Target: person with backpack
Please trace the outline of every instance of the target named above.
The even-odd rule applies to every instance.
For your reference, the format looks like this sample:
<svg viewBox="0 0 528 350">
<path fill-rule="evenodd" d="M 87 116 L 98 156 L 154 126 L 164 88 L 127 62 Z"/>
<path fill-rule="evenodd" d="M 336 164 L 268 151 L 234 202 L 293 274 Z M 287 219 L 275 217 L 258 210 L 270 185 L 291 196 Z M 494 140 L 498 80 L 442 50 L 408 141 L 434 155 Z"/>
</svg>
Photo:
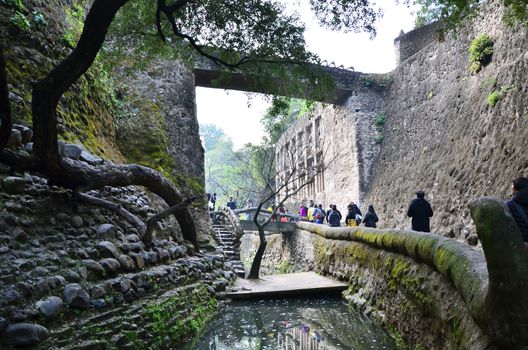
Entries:
<svg viewBox="0 0 528 350">
<path fill-rule="evenodd" d="M 332 205 L 332 206 L 327 216 L 327 218 L 328 222 L 331 227 L 340 227 L 340 225 L 341 215 L 337 209 L 336 205 Z"/>
<path fill-rule="evenodd" d="M 433 211 L 430 204 L 425 198 L 425 192 L 420 190 L 416 192 L 417 198 L 412 201 L 408 209 L 407 216 L 412 218 L 412 230 L 426 232 L 430 232 L 430 219 L 433 215 Z"/>
<path fill-rule="evenodd" d="M 361 213 L 358 207 L 352 202 L 347 206 L 348 212 L 345 221 L 346 226 L 355 227 L 353 226 L 358 226 L 361 221 L 361 219 L 358 220 L 359 216 L 360 218 Z"/>
<path fill-rule="evenodd" d="M 528 247 L 528 177 L 520 177 L 512 181 L 512 196 L 511 200 L 507 201 L 506 203 L 521 233 L 526 246 Z"/>
<path fill-rule="evenodd" d="M 313 216 L 315 223 L 319 224 L 323 224 L 324 223 L 325 215 L 324 211 L 322 208 L 322 204 L 317 205 L 319 206 L 315 206 L 313 214 Z"/>
<path fill-rule="evenodd" d="M 367 228 L 368 227 L 376 228 L 376 224 L 379 220 L 379 219 L 374 209 L 373 205 L 369 205 L 368 208 L 368 210 L 363 219 L 363 222 Z"/>
</svg>

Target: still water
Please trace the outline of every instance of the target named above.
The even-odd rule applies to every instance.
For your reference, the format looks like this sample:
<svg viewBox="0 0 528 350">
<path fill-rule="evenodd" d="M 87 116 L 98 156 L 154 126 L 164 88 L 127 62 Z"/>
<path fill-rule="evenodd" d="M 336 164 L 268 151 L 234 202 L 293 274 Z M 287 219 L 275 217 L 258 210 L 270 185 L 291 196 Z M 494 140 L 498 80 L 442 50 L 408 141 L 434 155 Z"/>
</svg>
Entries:
<svg viewBox="0 0 528 350">
<path fill-rule="evenodd" d="M 377 349 L 396 349 L 396 345 L 388 333 L 360 313 L 349 307 L 339 299 L 300 299 L 296 300 L 273 300 L 267 301 L 230 303 L 213 319 L 206 332 L 189 350 L 232 350 L 236 349 L 253 350 L 331 350 L 352 349 L 356 350 Z"/>
</svg>

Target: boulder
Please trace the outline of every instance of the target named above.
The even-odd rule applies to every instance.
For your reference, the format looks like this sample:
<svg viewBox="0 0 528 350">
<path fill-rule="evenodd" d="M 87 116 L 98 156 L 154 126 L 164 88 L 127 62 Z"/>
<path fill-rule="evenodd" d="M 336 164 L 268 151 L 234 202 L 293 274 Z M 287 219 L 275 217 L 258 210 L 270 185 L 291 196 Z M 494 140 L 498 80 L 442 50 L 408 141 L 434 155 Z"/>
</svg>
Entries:
<svg viewBox="0 0 528 350">
<path fill-rule="evenodd" d="M 83 150 L 82 146 L 74 144 L 65 144 L 64 147 L 64 151 L 63 155 L 66 157 L 71 158 L 77 160 L 79 160 L 82 152 L 83 152 Z"/>
<path fill-rule="evenodd" d="M 9 194 L 23 194 L 25 189 L 26 183 L 25 178 L 10 176 L 5 178 L 2 182 L 2 186 L 5 192 Z"/>
<path fill-rule="evenodd" d="M 476 246 L 478 243 L 478 235 L 474 234 L 470 234 L 466 239 L 468 244 L 472 246 Z"/>
<path fill-rule="evenodd" d="M 99 261 L 99 262 L 103 267 L 108 274 L 113 274 L 117 273 L 120 269 L 120 264 L 116 259 L 112 258 L 107 258 Z"/>
<path fill-rule="evenodd" d="M 145 262 L 142 255 L 140 254 L 134 254 L 130 256 L 133 260 L 135 264 L 138 269 L 142 269 L 145 265 Z"/>
<path fill-rule="evenodd" d="M 21 132 L 15 129 L 14 128 L 11 132 L 11 133 L 8 140 L 7 146 L 18 147 L 22 144 L 22 137 Z"/>
<path fill-rule="evenodd" d="M 68 284 L 64 289 L 64 297 L 66 302 L 69 307 L 83 309 L 89 307 L 89 303 L 90 299 L 89 295 L 79 284 L 73 283 L 75 284 Z"/>
<path fill-rule="evenodd" d="M 108 223 L 98 226 L 97 231 L 97 235 L 102 238 L 108 239 L 117 237 L 116 236 L 117 230 L 117 226 Z"/>
<path fill-rule="evenodd" d="M 96 165 L 102 163 L 103 161 L 102 159 L 96 156 L 95 156 L 88 152 L 83 150 L 80 155 L 80 160 L 84 161 L 89 164 L 92 165 Z"/>
<path fill-rule="evenodd" d="M 83 220 L 81 216 L 75 215 L 77 216 L 73 216 L 71 220 L 71 223 L 73 227 L 80 228 L 83 226 Z"/>
<path fill-rule="evenodd" d="M 136 266 L 132 258 L 127 255 L 126 255 L 123 254 L 118 257 L 118 262 L 120 263 L 121 267 L 124 271 L 134 271 Z"/>
<path fill-rule="evenodd" d="M 89 259 L 84 259 L 86 260 L 82 260 L 83 265 L 85 266 L 88 271 L 93 273 L 98 276 L 103 277 L 106 275 L 105 270 L 101 264 L 93 260 Z"/>
<path fill-rule="evenodd" d="M 37 324 L 23 323 L 17 323 L 8 326 L 2 336 L 2 343 L 12 346 L 21 347 L 25 347 L 37 345 L 48 337 L 48 330 L 44 327 Z"/>
<path fill-rule="evenodd" d="M 39 313 L 47 319 L 54 319 L 60 314 L 63 309 L 64 303 L 62 299 L 56 296 L 51 296 L 44 300 L 38 301 L 36 305 Z"/>
<path fill-rule="evenodd" d="M 19 130 L 18 131 L 21 133 L 21 137 L 22 143 L 26 144 L 30 142 L 32 138 L 33 134 L 33 132 L 30 128 L 23 125 L 17 124 L 13 124 L 13 129 Z"/>
<path fill-rule="evenodd" d="M 100 253 L 102 257 L 109 258 L 116 258 L 120 255 L 117 249 L 114 244 L 108 241 L 102 241 L 104 242 L 100 242 L 97 246 L 97 249 Z"/>
</svg>

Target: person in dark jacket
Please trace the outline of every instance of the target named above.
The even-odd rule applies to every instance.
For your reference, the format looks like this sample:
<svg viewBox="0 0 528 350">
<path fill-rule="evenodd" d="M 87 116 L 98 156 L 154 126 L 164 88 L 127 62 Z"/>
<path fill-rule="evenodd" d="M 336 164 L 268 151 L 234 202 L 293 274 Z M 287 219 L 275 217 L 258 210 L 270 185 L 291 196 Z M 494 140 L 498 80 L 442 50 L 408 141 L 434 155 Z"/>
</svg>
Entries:
<svg viewBox="0 0 528 350">
<path fill-rule="evenodd" d="M 511 200 L 507 201 L 506 203 L 522 235 L 525 245 L 528 245 L 528 178 L 524 177 L 519 177 L 513 181 L 512 186 L 512 191 L 513 195 Z"/>
<path fill-rule="evenodd" d="M 337 209 L 336 205 L 332 205 L 331 209 L 328 214 L 328 221 L 331 227 L 338 227 L 340 226 L 340 222 L 342 217 L 340 213 Z"/>
<path fill-rule="evenodd" d="M 226 205 L 228 207 L 232 210 L 238 209 L 237 208 L 236 203 L 231 195 L 229 198 L 229 200 Z"/>
<path fill-rule="evenodd" d="M 368 227 L 376 228 L 376 223 L 380 220 L 375 212 L 373 205 L 369 205 L 368 208 L 368 210 L 363 219 L 363 222 L 367 228 Z"/>
<path fill-rule="evenodd" d="M 345 219 L 345 223 L 349 226 L 358 226 L 361 222 L 362 218 L 362 214 L 358 206 L 353 202 L 351 202 L 347 207 L 348 211 L 347 215 Z M 349 221 L 354 220 L 356 225 L 351 224 Z"/>
<path fill-rule="evenodd" d="M 433 211 L 430 204 L 425 198 L 425 191 L 417 191 L 416 194 L 417 198 L 412 201 L 408 209 L 407 216 L 412 218 L 412 230 L 426 232 L 430 232 L 430 219 L 433 215 Z"/>
</svg>

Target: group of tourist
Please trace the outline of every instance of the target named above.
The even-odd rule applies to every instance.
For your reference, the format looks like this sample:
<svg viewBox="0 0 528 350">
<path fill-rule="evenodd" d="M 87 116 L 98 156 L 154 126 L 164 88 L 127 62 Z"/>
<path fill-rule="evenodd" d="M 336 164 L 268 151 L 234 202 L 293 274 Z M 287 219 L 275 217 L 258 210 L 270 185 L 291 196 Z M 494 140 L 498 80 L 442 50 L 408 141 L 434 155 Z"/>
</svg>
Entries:
<svg viewBox="0 0 528 350">
<path fill-rule="evenodd" d="M 326 222 L 332 227 L 340 227 L 343 217 L 336 204 L 330 204 L 329 209 L 325 211 L 322 204 L 316 205 L 313 200 L 310 200 L 308 208 L 302 203 L 299 209 L 299 216 L 306 218 L 307 221 L 322 224 Z M 372 205 L 369 205 L 364 217 L 359 207 L 352 201 L 347 207 L 348 212 L 344 220 L 345 226 L 358 226 L 362 223 L 367 227 L 371 227 L 375 228 L 379 219 Z"/>
<path fill-rule="evenodd" d="M 528 177 L 519 177 L 512 182 L 512 198 L 506 204 L 514 219 L 523 237 L 524 241 L 528 248 Z M 329 209 L 325 211 L 322 204 L 317 205 L 311 199 L 308 207 L 303 204 L 299 207 L 299 216 L 310 222 L 321 224 L 327 223 L 330 227 L 340 227 L 343 220 L 343 216 L 335 204 L 330 204 Z M 410 204 L 407 211 L 407 216 L 411 218 L 411 228 L 415 231 L 430 232 L 430 219 L 433 215 L 433 211 L 431 205 L 425 198 L 425 192 L 421 190 L 416 192 L 416 197 Z M 364 216 L 361 210 L 354 202 L 350 202 L 347 206 L 347 213 L 344 219 L 345 226 L 358 226 L 362 224 L 366 227 L 376 228 L 379 220 L 373 205 L 369 205 Z M 234 198 L 230 196 L 226 206 L 234 210 L 237 208 Z M 213 195 L 208 194 L 208 198 L 213 211 L 216 200 L 216 193 L 211 194 Z M 287 213 L 286 208 L 281 204 L 277 210 L 279 215 Z M 245 206 L 246 208 L 250 208 L 254 205 L 249 199 Z M 276 206 L 271 206 L 268 210 L 273 211 Z M 287 221 L 286 217 L 281 217 L 280 221 Z M 248 212 L 246 220 L 250 220 Z"/>
</svg>

